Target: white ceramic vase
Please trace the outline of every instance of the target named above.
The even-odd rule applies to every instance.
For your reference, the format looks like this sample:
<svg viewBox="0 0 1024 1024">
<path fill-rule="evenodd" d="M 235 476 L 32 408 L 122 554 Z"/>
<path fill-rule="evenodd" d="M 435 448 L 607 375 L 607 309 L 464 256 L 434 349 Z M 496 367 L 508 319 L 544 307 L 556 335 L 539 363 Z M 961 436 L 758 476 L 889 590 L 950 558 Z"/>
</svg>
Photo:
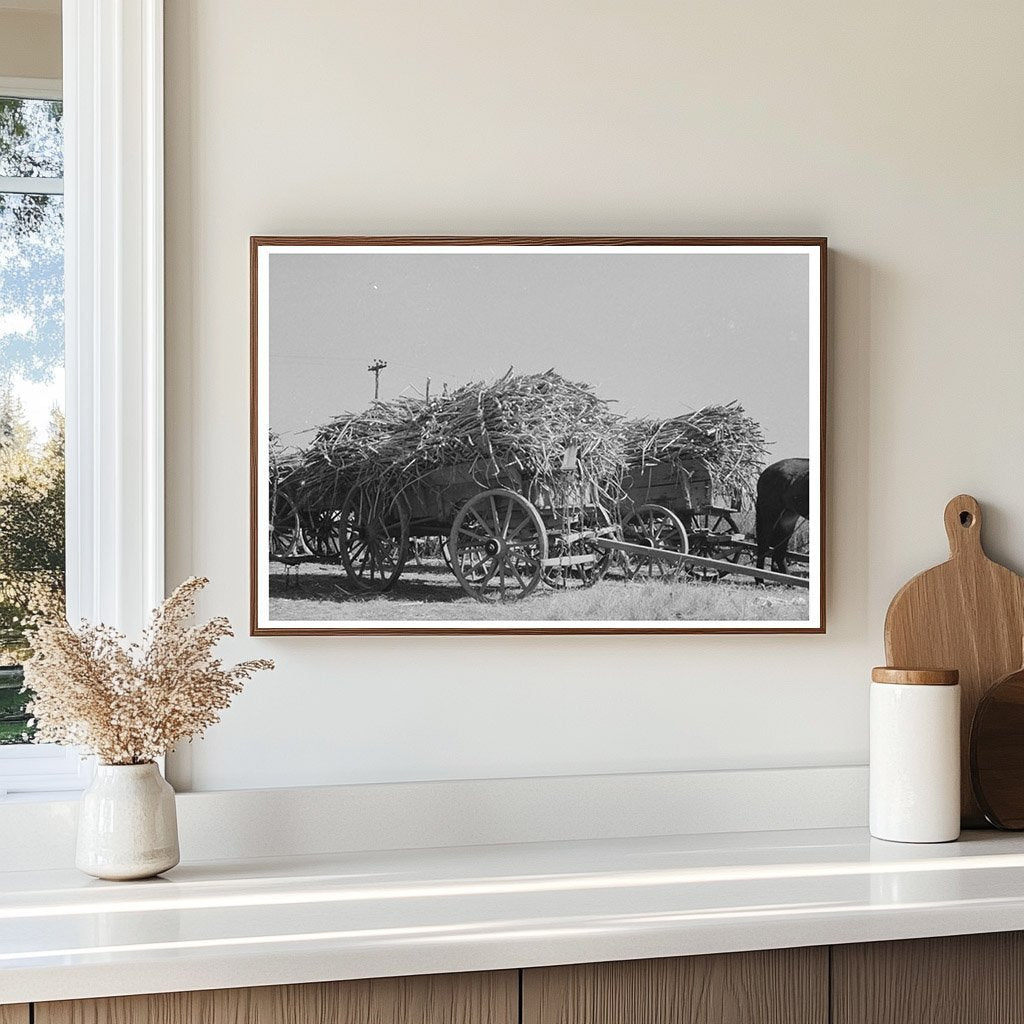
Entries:
<svg viewBox="0 0 1024 1024">
<path fill-rule="evenodd" d="M 161 775 L 156 763 L 137 765 L 97 765 L 93 781 L 81 798 L 75 866 L 98 879 L 127 880 L 151 877 L 175 866 L 180 860 L 174 791 Z"/>
</svg>

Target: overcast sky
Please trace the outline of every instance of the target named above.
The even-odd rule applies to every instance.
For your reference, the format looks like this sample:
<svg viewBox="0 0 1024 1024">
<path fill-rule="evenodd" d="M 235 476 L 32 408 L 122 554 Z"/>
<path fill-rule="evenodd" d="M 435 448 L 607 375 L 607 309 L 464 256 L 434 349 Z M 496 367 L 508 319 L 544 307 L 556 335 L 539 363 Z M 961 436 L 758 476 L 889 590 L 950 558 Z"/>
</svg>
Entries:
<svg viewBox="0 0 1024 1024">
<path fill-rule="evenodd" d="M 652 254 L 534 253 L 487 254 L 478 252 L 368 254 L 341 249 L 328 254 L 270 254 L 270 425 L 291 446 L 309 442 L 301 433 L 340 413 L 364 409 L 373 396 L 373 376 L 366 368 L 377 357 L 389 362 L 381 377 L 381 398 L 423 393 L 430 376 L 432 395 L 469 381 L 497 377 L 512 367 L 518 374 L 554 368 L 568 378 L 588 382 L 623 415 L 671 416 L 705 405 L 738 399 L 762 425 L 772 446 L 770 459 L 809 455 L 808 255 L 800 254 L 697 254 L 681 251 Z"/>
</svg>

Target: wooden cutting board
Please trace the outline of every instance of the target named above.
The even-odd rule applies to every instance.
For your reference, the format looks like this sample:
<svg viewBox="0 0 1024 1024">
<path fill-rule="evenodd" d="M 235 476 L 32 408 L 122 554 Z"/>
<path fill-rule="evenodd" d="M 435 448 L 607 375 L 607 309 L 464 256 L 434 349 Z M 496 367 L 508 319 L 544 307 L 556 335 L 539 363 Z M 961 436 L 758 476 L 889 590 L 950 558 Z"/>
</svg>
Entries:
<svg viewBox="0 0 1024 1024">
<path fill-rule="evenodd" d="M 982 827 L 987 823 L 972 793 L 970 773 L 970 732 L 975 710 L 990 686 L 1020 666 L 1021 641 L 1024 634 L 1024 578 L 986 557 L 981 540 L 982 514 L 978 502 L 969 495 L 958 495 L 947 504 L 943 518 L 950 548 L 950 560 L 914 576 L 892 599 L 885 620 L 885 651 L 888 665 L 900 668 L 958 668 L 962 693 L 961 730 L 961 813 L 964 827 Z"/>
</svg>

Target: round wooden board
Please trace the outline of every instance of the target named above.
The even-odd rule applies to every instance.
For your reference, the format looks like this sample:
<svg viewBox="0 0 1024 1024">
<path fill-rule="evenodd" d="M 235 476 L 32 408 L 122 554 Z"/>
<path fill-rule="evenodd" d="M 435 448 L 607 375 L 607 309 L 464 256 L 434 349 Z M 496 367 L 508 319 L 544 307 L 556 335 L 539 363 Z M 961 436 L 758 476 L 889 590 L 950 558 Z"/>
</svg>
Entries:
<svg viewBox="0 0 1024 1024">
<path fill-rule="evenodd" d="M 1014 830 L 1024 830 L 1024 667 L 1006 676 L 995 684 L 979 703 L 972 726 L 970 741 L 970 777 L 975 797 L 987 820 L 996 827 Z"/>
</svg>

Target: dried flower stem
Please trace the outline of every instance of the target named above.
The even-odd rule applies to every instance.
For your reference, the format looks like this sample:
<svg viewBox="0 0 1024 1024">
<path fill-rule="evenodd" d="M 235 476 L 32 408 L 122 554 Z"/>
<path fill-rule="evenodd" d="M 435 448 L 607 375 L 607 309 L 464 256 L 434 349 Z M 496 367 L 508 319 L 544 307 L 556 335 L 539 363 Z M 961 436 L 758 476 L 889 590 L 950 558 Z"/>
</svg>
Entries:
<svg viewBox="0 0 1024 1024">
<path fill-rule="evenodd" d="M 25 663 L 25 688 L 35 694 L 27 708 L 37 719 L 36 740 L 86 748 L 106 764 L 139 764 L 149 762 L 183 740 L 197 736 L 219 720 L 219 716 L 253 673 L 275 667 L 269 659 L 250 660 L 228 668 L 212 652 L 219 640 L 233 635 L 228 620 L 220 616 L 201 626 L 187 626 L 195 610 L 195 598 L 209 580 L 193 577 L 181 584 L 154 613 L 140 643 L 128 644 L 125 636 L 110 627 L 83 622 L 76 631 L 63 617 L 38 621 L 33 639 L 34 655 Z"/>
</svg>

